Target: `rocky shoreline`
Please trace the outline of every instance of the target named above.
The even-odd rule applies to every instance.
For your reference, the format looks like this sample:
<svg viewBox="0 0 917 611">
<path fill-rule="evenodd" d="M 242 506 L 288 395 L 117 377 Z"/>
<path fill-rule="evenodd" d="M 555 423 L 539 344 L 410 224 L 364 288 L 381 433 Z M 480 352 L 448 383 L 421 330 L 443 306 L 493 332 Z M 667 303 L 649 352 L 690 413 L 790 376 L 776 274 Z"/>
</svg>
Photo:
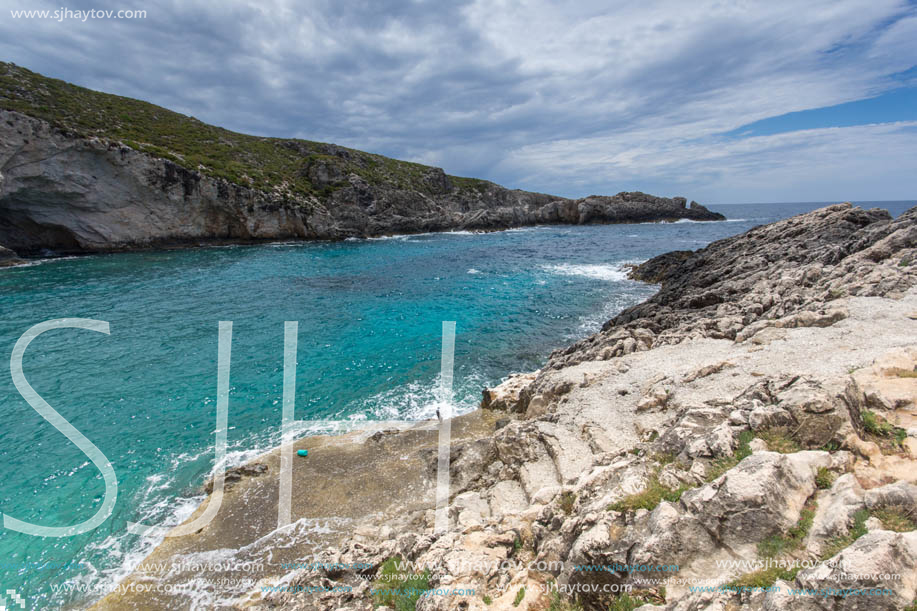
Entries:
<svg viewBox="0 0 917 611">
<path fill-rule="evenodd" d="M 573 200 L 545 194 L 507 189 L 491 182 L 450 177 L 439 168 L 411 164 L 412 181 L 373 168 L 383 158 L 333 145 L 289 140 L 275 144 L 289 155 L 300 157 L 299 179 L 307 180 L 316 193 L 306 193 L 278 187 L 267 191 L 209 175 L 206 168 L 189 169 L 169 159 L 116 140 L 83 135 L 20 112 L 0 109 L 0 247 L 26 257 L 48 250 L 65 254 L 294 239 L 327 240 L 453 230 L 494 230 L 541 224 L 621 223 L 689 220 L 724 220 L 723 216 L 682 198 L 662 198 L 638 192 Z M 374 183 L 352 170 L 371 171 Z"/>
<path fill-rule="evenodd" d="M 917 581 L 917 207 L 892 220 L 886 212 L 840 204 L 763 226 L 692 252 L 667 253 L 635 268 L 633 278 L 662 284 L 656 296 L 615 316 L 600 332 L 554 353 L 539 372 L 515 375 L 483 394 L 482 409 L 453 421 L 450 522 L 446 532 L 434 532 L 433 504 L 436 474 L 436 431 L 418 430 L 302 439 L 294 447 L 309 449 L 311 457 L 294 465 L 293 525 L 276 531 L 278 450 L 234 473 L 218 518 L 197 534 L 165 541 L 145 561 L 174 567 L 165 574 L 138 569 L 123 584 L 176 585 L 173 594 L 118 593 L 99 601 L 97 609 L 147 609 L 198 608 L 370 610 L 376 605 L 423 610 L 693 610 L 784 609 L 795 611 L 914 608 Z M 234 563 L 261 563 L 260 571 L 203 574 L 174 564 L 227 554 Z M 176 586 L 194 582 L 199 585 L 191 598 Z M 239 579 L 230 587 L 207 578 Z M 417 597 L 404 584 L 429 592 Z M 398 569 L 393 558 L 415 563 Z"/>
<path fill-rule="evenodd" d="M 25 261 L 19 258 L 17 254 L 11 250 L 0 246 L 0 267 L 5 267 L 18 265 L 24 263 Z"/>
</svg>

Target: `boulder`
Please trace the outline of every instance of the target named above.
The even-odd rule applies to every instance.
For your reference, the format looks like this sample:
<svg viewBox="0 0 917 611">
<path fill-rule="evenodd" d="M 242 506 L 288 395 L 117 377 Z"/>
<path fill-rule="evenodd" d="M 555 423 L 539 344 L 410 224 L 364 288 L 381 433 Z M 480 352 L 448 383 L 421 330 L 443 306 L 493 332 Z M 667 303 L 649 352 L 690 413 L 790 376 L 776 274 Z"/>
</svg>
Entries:
<svg viewBox="0 0 917 611">
<path fill-rule="evenodd" d="M 17 264 L 21 261 L 18 256 L 14 251 L 4 247 L 0 244 L 0 267 L 8 266 Z"/>
<path fill-rule="evenodd" d="M 800 572 L 793 583 L 778 581 L 776 585 L 782 589 L 766 595 L 764 609 L 786 609 L 790 611 L 813 611 L 827 609 L 838 611 L 871 610 L 890 611 L 903 609 L 912 603 L 917 595 L 917 531 L 902 533 L 878 530 L 864 535 L 828 561 L 817 566 Z M 802 591 L 794 594 L 793 589 Z"/>
<path fill-rule="evenodd" d="M 818 467 L 832 466 L 832 457 L 828 452 L 808 451 L 788 455 L 771 452 L 759 452 L 748 457 L 716 480 L 698 489 L 685 492 L 681 500 L 686 509 L 719 541 L 730 546 L 759 541 L 768 536 L 786 531 L 796 524 L 805 502 L 816 490 L 815 477 Z"/>
</svg>

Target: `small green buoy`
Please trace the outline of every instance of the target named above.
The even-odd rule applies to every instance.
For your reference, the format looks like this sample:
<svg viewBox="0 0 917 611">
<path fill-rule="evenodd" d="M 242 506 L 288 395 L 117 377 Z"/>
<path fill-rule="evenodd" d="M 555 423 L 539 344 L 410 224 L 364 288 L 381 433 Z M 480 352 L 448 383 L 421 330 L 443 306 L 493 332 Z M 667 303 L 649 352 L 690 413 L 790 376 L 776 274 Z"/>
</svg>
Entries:
<svg viewBox="0 0 917 611">
<path fill-rule="evenodd" d="M 297 455 L 301 457 L 307 457 L 308 455 L 308 450 L 302 449 L 297 451 Z"/>
</svg>

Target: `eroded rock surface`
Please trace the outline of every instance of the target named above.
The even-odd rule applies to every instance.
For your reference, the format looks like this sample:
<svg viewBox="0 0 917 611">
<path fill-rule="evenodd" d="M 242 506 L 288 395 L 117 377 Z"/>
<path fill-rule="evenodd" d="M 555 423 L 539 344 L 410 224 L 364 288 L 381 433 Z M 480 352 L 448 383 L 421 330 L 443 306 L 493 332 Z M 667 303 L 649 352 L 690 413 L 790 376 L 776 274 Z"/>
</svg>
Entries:
<svg viewBox="0 0 917 611">
<path fill-rule="evenodd" d="M 644 265 L 663 285 L 659 296 L 618 316 L 601 333 L 555 354 L 548 366 L 535 374 L 516 376 L 484 394 L 488 426 L 453 443 L 448 529 L 435 532 L 433 506 L 416 508 L 417 497 L 394 486 L 389 492 L 415 501 L 401 513 L 357 517 L 353 535 L 323 549 L 302 545 L 302 557 L 339 565 L 366 563 L 371 569 L 279 570 L 261 576 L 258 588 L 239 593 L 234 605 L 243 609 L 373 609 L 372 589 L 399 585 L 380 583 L 380 567 L 394 556 L 413 563 L 406 573 L 426 574 L 424 585 L 434 591 L 415 602 L 420 610 L 608 609 L 611 604 L 642 604 L 641 611 L 903 609 L 915 599 L 917 584 L 917 448 L 905 430 L 913 403 L 900 401 L 916 362 L 909 350 L 917 340 L 917 282 L 914 231 L 917 208 L 893 221 L 880 212 L 833 206 L 715 244 L 695 254 L 677 253 Z M 436 453 L 400 444 L 397 458 L 425 463 L 428 491 L 434 488 Z M 264 591 L 262 585 L 349 586 L 348 592 Z M 889 372 L 906 372 L 893 384 L 881 383 Z M 799 564 L 774 570 L 767 561 Z M 231 494 L 244 495 L 248 477 Z M 259 538 L 259 546 L 280 534 Z"/>
</svg>

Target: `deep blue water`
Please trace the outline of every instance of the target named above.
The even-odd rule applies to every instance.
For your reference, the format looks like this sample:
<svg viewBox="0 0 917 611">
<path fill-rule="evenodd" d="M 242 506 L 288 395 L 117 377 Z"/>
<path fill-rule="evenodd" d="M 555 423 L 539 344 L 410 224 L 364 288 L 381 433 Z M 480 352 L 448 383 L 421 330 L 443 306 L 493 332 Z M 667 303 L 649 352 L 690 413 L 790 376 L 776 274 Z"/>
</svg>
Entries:
<svg viewBox="0 0 917 611">
<path fill-rule="evenodd" d="M 656 288 L 626 280 L 622 266 L 674 249 L 693 249 L 758 225 L 812 209 L 822 204 L 751 204 L 710 207 L 726 214 L 730 222 L 544 227 L 485 234 L 451 233 L 332 243 L 294 243 L 107 255 L 56 260 L 0 271 L 0 353 L 5 364 L 18 338 L 32 325 L 55 318 L 80 317 L 109 321 L 111 336 L 79 330 L 50 331 L 34 341 L 25 356 L 25 373 L 33 388 L 109 457 L 118 477 L 119 495 L 113 516 L 92 533 L 64 539 L 38 538 L 0 529 L 0 587 L 19 590 L 31 608 L 52 608 L 86 597 L 76 593 L 54 595 L 52 587 L 64 583 L 105 586 L 124 574 L 157 542 L 125 533 L 127 520 L 169 525 L 184 519 L 200 500 L 198 489 L 212 468 L 218 320 L 234 321 L 229 424 L 230 461 L 237 463 L 276 445 L 280 428 L 284 321 L 299 320 L 297 419 L 422 419 L 434 415 L 442 320 L 456 320 L 455 399 L 461 411 L 475 408 L 482 390 L 511 372 L 538 369 L 551 350 L 597 330 L 611 315 L 651 295 Z M 61 526 L 83 521 L 95 512 L 105 490 L 100 474 L 84 455 L 24 402 L 6 370 L 0 374 L 0 465 L 0 512 L 43 525 Z M 914 204 L 877 202 L 895 215 Z"/>
</svg>

